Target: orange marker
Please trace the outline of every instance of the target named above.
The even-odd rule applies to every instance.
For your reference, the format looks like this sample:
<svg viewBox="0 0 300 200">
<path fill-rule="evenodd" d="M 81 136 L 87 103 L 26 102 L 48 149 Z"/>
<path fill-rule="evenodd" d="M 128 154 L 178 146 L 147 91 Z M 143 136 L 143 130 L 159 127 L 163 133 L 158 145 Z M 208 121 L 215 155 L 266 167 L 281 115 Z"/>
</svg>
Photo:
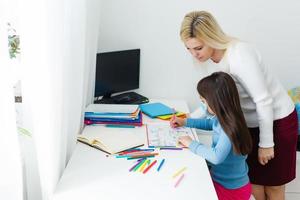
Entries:
<svg viewBox="0 0 300 200">
<path fill-rule="evenodd" d="M 145 174 L 150 168 L 156 164 L 157 160 L 156 160 L 150 164 L 143 172 Z"/>
</svg>

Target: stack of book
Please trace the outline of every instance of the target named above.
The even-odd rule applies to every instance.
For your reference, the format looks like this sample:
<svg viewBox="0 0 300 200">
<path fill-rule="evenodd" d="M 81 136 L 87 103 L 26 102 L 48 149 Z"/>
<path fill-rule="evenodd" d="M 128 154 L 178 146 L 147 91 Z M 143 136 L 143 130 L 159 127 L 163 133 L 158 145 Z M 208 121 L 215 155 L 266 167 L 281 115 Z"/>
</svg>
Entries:
<svg viewBox="0 0 300 200">
<path fill-rule="evenodd" d="M 86 125 L 98 124 L 125 125 L 138 126 L 142 126 L 142 114 L 138 105 L 133 105 L 111 104 L 91 104 L 86 108 L 85 115 L 85 119 L 84 121 Z"/>
</svg>

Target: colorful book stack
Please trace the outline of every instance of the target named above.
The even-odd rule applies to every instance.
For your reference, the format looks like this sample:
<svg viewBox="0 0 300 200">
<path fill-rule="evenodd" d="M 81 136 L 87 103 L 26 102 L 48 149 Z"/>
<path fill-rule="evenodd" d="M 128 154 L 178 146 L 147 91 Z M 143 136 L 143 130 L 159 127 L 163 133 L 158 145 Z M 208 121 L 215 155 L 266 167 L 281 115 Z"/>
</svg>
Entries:
<svg viewBox="0 0 300 200">
<path fill-rule="evenodd" d="M 132 105 L 112 104 L 91 104 L 86 108 L 85 115 L 85 121 L 84 121 L 86 125 L 98 124 L 102 124 L 123 126 L 142 126 L 142 114 L 139 109 L 138 105 Z"/>
</svg>

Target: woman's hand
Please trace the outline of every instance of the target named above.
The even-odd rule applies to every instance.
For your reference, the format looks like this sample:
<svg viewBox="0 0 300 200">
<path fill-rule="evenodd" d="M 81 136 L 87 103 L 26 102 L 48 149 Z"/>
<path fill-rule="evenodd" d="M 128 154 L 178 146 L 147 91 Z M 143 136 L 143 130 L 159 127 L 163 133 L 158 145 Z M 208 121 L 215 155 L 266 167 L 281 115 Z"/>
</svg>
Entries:
<svg viewBox="0 0 300 200">
<path fill-rule="evenodd" d="M 170 126 L 173 128 L 184 126 L 186 122 L 186 119 L 181 118 L 177 117 L 176 117 L 174 114 L 170 120 Z"/>
<path fill-rule="evenodd" d="M 190 147 L 189 146 L 192 141 L 191 137 L 187 136 L 180 136 L 178 139 L 178 143 L 181 144 L 186 147 Z"/>
<path fill-rule="evenodd" d="M 259 147 L 258 150 L 258 160 L 260 164 L 265 165 L 269 162 L 268 161 L 274 158 L 274 147 L 266 148 Z"/>
</svg>

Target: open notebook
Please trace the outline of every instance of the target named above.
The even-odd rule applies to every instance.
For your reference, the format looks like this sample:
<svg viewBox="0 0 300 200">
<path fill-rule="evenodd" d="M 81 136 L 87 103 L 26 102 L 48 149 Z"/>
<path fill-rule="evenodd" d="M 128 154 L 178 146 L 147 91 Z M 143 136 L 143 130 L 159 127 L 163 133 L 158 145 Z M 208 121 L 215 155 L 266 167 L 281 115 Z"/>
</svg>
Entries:
<svg viewBox="0 0 300 200">
<path fill-rule="evenodd" d="M 189 136 L 194 140 L 199 141 L 197 134 L 191 128 L 185 127 L 171 128 L 169 123 L 148 123 L 147 126 L 147 136 L 148 146 L 151 147 L 183 147 L 182 145 L 178 143 L 178 138 L 181 136 Z"/>
<path fill-rule="evenodd" d="M 84 143 L 103 151 L 110 154 L 114 154 L 131 148 L 138 147 L 144 145 L 144 141 L 143 137 L 140 137 L 140 133 L 136 130 L 140 128 L 140 127 L 133 128 L 127 129 L 129 128 L 112 128 L 108 130 L 109 129 L 102 126 L 85 126 L 81 135 L 78 135 L 77 140 Z"/>
</svg>

